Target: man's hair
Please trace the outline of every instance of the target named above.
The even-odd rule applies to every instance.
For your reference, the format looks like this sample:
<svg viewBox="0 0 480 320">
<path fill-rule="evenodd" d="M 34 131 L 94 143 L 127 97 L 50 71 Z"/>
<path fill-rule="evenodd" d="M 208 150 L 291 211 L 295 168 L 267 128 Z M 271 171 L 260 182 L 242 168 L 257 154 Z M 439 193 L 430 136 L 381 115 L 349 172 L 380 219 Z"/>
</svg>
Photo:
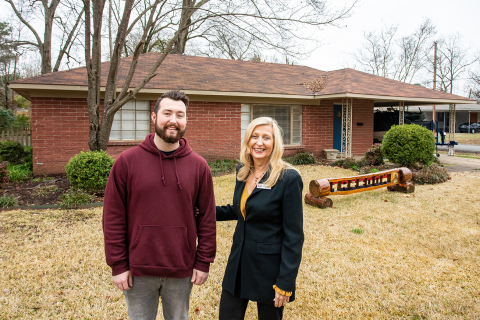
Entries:
<svg viewBox="0 0 480 320">
<path fill-rule="evenodd" d="M 173 90 L 165 93 L 158 99 L 154 108 L 154 112 L 156 115 L 160 107 L 160 103 L 162 99 L 167 98 L 168 98 L 175 101 L 182 101 L 188 109 L 189 99 L 184 93 L 180 91 Z"/>
</svg>

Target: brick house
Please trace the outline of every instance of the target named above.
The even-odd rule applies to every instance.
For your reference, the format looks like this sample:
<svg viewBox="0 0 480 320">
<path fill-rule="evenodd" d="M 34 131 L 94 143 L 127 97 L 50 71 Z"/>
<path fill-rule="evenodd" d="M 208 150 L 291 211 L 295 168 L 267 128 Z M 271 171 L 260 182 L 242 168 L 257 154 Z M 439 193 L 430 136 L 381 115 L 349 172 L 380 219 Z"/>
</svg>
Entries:
<svg viewBox="0 0 480 320">
<path fill-rule="evenodd" d="M 379 106 L 404 106 L 440 104 L 475 103 L 470 99 L 395 81 L 350 69 L 345 69 L 327 72 L 303 66 L 229 60 L 169 54 L 158 70 L 156 75 L 139 93 L 116 114 L 107 151 L 113 157 L 144 140 L 146 134 L 154 131 L 149 117 L 160 94 L 170 90 L 182 90 L 189 96 L 191 103 L 188 109 L 188 121 L 186 137 L 195 151 L 208 159 L 233 159 L 238 157 L 241 140 L 246 127 L 253 118 L 264 115 L 273 116 L 283 129 L 286 147 L 285 156 L 301 152 L 310 152 L 317 156 L 323 156 L 323 149 L 342 149 L 345 155 L 361 155 L 373 144 L 373 109 Z M 77 153 L 88 150 L 88 134 L 87 83 L 86 68 L 77 68 L 70 70 L 18 80 L 10 83 L 11 88 L 32 102 L 32 119 L 33 170 L 35 175 L 64 172 L 66 163 Z M 132 87 L 141 81 L 158 57 L 158 53 L 148 53 L 140 56 Z M 128 57 L 121 60 L 118 86 L 122 86 L 132 59 Z M 310 89 L 319 81 L 325 81 L 325 87 L 317 93 Z M 103 84 L 105 86 L 109 63 L 102 63 Z"/>
</svg>

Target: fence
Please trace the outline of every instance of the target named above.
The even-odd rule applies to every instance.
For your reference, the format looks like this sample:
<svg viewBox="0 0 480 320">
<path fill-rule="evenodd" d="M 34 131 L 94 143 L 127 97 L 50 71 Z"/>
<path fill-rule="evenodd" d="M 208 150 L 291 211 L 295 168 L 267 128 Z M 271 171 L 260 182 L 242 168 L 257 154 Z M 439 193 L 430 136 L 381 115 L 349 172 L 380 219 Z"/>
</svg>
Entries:
<svg viewBox="0 0 480 320">
<path fill-rule="evenodd" d="M 18 142 L 24 146 L 32 146 L 31 129 L 18 129 L 12 128 L 5 130 L 1 131 L 0 137 L 0 141 L 12 140 Z"/>
</svg>

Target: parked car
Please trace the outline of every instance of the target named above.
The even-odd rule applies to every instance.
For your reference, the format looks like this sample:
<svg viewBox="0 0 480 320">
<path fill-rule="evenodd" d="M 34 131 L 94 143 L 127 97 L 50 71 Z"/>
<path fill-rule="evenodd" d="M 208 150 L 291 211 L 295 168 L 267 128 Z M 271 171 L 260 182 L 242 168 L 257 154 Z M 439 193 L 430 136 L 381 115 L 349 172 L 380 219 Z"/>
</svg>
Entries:
<svg viewBox="0 0 480 320">
<path fill-rule="evenodd" d="M 468 132 L 472 133 L 476 133 L 480 132 L 480 124 L 478 123 L 470 123 L 470 127 L 468 123 L 469 122 L 462 124 L 459 128 L 459 132 L 462 133 L 468 133 Z"/>
</svg>

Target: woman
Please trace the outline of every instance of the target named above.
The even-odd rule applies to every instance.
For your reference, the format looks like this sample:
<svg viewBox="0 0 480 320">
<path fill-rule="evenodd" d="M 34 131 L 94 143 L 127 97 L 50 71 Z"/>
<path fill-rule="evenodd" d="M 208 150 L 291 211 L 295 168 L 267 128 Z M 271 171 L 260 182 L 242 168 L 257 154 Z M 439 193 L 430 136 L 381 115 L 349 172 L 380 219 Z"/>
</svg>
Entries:
<svg viewBox="0 0 480 320">
<path fill-rule="evenodd" d="M 237 169 L 237 178 L 232 205 L 217 207 L 216 211 L 217 221 L 238 220 L 233 238 L 233 242 L 224 277 L 220 305 L 220 320 L 244 319 L 246 308 L 249 300 L 257 302 L 259 320 L 282 319 L 284 306 L 295 299 L 295 282 L 300 263 L 304 237 L 303 230 L 303 219 L 302 196 L 303 183 L 299 172 L 281 159 L 284 151 L 280 128 L 274 119 L 267 117 L 254 119 L 248 126 L 241 146 L 240 159 L 241 164 Z"/>
</svg>

